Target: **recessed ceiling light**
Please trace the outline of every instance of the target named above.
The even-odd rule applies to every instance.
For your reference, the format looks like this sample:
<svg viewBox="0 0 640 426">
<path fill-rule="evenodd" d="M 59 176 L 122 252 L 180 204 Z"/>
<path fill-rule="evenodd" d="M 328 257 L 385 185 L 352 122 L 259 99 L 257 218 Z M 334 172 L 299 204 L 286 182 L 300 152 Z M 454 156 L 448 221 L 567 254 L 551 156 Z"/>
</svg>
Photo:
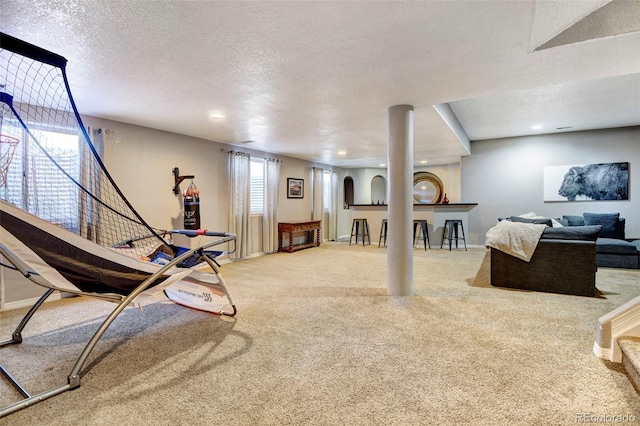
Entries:
<svg viewBox="0 0 640 426">
<path fill-rule="evenodd" d="M 543 126 L 538 124 L 534 125 L 532 125 L 531 128 L 533 130 L 539 130 L 543 128 Z"/>
<path fill-rule="evenodd" d="M 339 151 L 336 153 L 340 156 L 342 156 L 346 155 L 346 151 L 342 150 L 340 151 Z"/>
<path fill-rule="evenodd" d="M 383 163 L 381 163 L 380 162 L 379 167 L 384 167 L 387 165 Z"/>
<path fill-rule="evenodd" d="M 224 114 L 216 112 L 211 114 L 211 118 L 216 119 L 220 119 L 224 118 Z"/>
<path fill-rule="evenodd" d="M 427 160 L 420 160 L 420 164 L 427 164 Z"/>
</svg>

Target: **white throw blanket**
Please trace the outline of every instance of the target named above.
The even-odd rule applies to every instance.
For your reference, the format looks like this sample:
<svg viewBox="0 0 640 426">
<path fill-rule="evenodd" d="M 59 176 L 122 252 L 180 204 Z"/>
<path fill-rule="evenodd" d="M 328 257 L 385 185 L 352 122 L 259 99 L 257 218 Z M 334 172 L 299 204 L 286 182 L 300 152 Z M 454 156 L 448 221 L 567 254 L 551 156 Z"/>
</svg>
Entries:
<svg viewBox="0 0 640 426">
<path fill-rule="evenodd" d="M 523 260 L 529 262 L 536 248 L 542 234 L 548 225 L 513 222 L 506 220 L 502 220 L 495 226 L 487 231 L 486 236 L 486 247 L 491 247 Z"/>
</svg>

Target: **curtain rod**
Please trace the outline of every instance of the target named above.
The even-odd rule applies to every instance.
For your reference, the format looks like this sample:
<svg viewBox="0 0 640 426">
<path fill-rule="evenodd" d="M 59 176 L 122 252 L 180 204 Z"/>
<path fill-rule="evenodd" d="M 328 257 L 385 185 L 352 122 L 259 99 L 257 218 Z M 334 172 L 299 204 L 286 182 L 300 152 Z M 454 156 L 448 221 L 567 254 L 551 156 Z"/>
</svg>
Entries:
<svg viewBox="0 0 640 426">
<path fill-rule="evenodd" d="M 246 156 L 250 156 L 250 154 L 249 153 L 241 152 L 242 151 L 229 150 L 228 153 L 232 153 L 236 155 Z"/>
</svg>

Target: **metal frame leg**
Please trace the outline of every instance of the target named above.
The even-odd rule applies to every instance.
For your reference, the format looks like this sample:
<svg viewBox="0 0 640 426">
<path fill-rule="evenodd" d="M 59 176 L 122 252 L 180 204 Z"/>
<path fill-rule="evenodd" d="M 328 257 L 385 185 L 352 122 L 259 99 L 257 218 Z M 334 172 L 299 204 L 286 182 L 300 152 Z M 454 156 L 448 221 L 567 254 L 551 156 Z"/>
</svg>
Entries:
<svg viewBox="0 0 640 426">
<path fill-rule="evenodd" d="M 2 347 L 11 344 L 18 344 L 22 342 L 22 337 L 21 333 L 29 321 L 35 313 L 42 305 L 46 300 L 55 290 L 51 289 L 47 289 L 43 295 L 38 299 L 25 315 L 14 331 L 11 339 L 0 341 L 0 347 Z"/>
</svg>

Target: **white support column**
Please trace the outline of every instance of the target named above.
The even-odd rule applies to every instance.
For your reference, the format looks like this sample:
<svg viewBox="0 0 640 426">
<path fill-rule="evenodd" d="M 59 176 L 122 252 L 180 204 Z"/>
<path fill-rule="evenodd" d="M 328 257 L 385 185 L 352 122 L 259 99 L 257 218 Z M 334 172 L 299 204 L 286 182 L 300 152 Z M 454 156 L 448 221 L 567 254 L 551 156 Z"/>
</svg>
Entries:
<svg viewBox="0 0 640 426">
<path fill-rule="evenodd" d="M 413 203 L 413 106 L 407 105 L 397 105 L 389 108 L 388 177 L 389 188 L 388 215 L 387 284 L 387 294 L 397 296 L 411 295 L 413 291 L 413 241 L 412 237 Z"/>
</svg>

